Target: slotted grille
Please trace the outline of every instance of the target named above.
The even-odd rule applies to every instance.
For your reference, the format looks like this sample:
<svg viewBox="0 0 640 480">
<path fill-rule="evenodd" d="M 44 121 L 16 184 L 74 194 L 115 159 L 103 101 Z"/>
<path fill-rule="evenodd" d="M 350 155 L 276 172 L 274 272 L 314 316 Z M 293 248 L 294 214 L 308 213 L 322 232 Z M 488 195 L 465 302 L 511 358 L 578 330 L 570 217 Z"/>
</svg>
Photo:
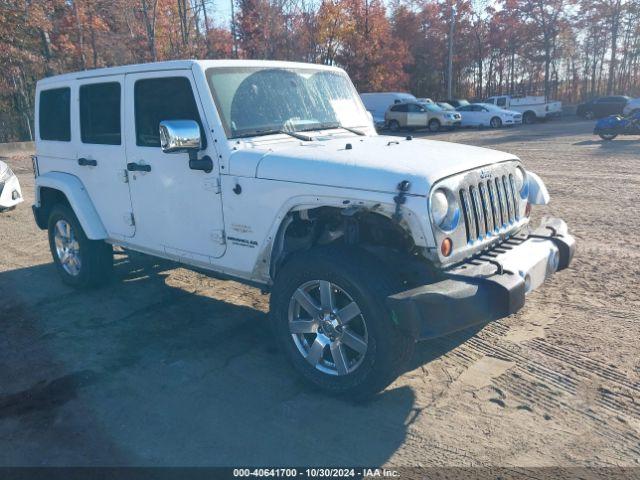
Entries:
<svg viewBox="0 0 640 480">
<path fill-rule="evenodd" d="M 512 174 L 504 175 L 481 181 L 477 184 L 460 189 L 459 193 L 466 229 L 467 241 L 472 242 L 482 239 L 501 230 L 519 219 L 518 213 L 518 204 L 516 194 L 515 181 Z"/>
</svg>

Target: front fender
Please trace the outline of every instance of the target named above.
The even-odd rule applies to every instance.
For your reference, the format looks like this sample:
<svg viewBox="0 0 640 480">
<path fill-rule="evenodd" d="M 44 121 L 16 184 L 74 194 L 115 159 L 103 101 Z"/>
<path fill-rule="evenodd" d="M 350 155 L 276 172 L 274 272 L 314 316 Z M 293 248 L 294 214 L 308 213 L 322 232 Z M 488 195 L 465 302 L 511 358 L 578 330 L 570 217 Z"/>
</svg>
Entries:
<svg viewBox="0 0 640 480">
<path fill-rule="evenodd" d="M 87 237 L 92 240 L 102 240 L 107 238 L 107 233 L 91 200 L 82 182 L 75 176 L 70 174 L 59 172 L 48 172 L 37 177 L 35 187 L 36 198 L 34 209 L 41 208 L 41 188 L 48 188 L 59 191 L 64 194 L 80 223 Z"/>
</svg>

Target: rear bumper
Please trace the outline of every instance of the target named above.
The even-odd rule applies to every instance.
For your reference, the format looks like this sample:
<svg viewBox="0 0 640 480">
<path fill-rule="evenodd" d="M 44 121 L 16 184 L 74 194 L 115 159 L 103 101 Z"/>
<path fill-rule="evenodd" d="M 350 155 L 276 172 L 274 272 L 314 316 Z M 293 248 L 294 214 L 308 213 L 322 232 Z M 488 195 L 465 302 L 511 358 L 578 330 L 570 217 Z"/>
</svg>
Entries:
<svg viewBox="0 0 640 480">
<path fill-rule="evenodd" d="M 575 240 L 568 233 L 566 223 L 560 219 L 545 219 L 537 230 L 515 237 L 483 255 L 448 270 L 440 281 L 393 295 L 387 298 L 387 303 L 401 326 L 417 338 L 426 339 L 438 337 L 476 325 L 480 325 L 515 313 L 524 306 L 526 294 L 538 287 L 557 271 L 564 269 L 571 263 L 575 250 Z"/>
</svg>

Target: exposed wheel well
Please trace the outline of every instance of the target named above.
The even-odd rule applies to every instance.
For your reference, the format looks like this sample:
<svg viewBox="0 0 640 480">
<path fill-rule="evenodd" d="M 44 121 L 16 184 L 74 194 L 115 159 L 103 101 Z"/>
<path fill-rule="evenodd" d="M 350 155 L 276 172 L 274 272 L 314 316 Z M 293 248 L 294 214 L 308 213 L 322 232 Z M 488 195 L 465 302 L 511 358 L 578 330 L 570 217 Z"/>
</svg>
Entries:
<svg viewBox="0 0 640 480">
<path fill-rule="evenodd" d="M 62 204 L 71 207 L 69 202 L 65 194 L 59 190 L 48 187 L 41 187 L 39 190 L 39 201 L 40 205 L 38 211 L 36 220 L 39 228 L 46 229 L 49 216 L 52 208 L 58 204 Z"/>
<path fill-rule="evenodd" d="M 410 234 L 393 219 L 379 213 L 357 208 L 318 207 L 312 209 L 289 212 L 282 223 L 275 241 L 271 255 L 269 275 L 274 280 L 279 270 L 287 263 L 293 253 L 331 244 L 360 248 L 376 256 L 402 277 L 408 284 L 431 278 L 430 265 L 418 251 Z"/>
</svg>

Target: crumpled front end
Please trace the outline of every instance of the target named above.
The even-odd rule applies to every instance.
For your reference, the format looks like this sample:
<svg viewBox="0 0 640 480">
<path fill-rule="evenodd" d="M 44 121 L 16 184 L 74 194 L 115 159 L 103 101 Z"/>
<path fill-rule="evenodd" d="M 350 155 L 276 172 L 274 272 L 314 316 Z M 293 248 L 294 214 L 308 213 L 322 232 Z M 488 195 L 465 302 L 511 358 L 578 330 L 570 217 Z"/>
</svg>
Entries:
<svg viewBox="0 0 640 480">
<path fill-rule="evenodd" d="M 537 288 L 558 271 L 567 268 L 572 260 L 576 249 L 575 239 L 569 234 L 566 223 L 561 218 L 544 219 L 538 229 L 516 235 L 487 251 L 444 272 L 440 281 L 395 294 L 387 298 L 387 303 L 398 322 L 416 338 L 425 339 L 440 337 L 476 325 L 480 325 L 513 314 L 525 305 L 525 295 Z"/>
</svg>

